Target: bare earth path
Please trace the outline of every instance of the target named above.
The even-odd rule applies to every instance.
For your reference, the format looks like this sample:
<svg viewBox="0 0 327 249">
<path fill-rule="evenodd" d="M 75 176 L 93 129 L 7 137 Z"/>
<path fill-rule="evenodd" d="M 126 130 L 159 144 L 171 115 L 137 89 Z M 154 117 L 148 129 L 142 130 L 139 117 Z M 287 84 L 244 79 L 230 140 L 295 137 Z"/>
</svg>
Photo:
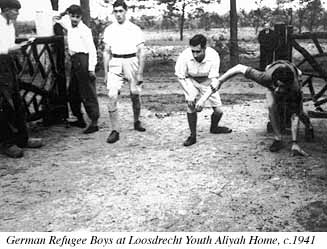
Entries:
<svg viewBox="0 0 327 249">
<path fill-rule="evenodd" d="M 211 110 L 205 110 L 199 115 L 198 128 L 198 143 L 188 149 L 180 145 L 189 133 L 184 111 L 155 112 L 150 108 L 142 113 L 147 129 L 146 133 L 138 133 L 132 129 L 132 119 L 131 104 L 127 97 L 120 105 L 122 130 L 120 142 L 111 145 L 104 142 L 110 131 L 107 120 L 106 97 L 100 97 L 101 110 L 100 131 L 90 135 L 81 134 L 81 130 L 77 128 L 67 128 L 63 125 L 54 126 L 49 128 L 38 127 L 34 135 L 43 136 L 47 145 L 39 150 L 27 150 L 24 159 L 9 159 L 0 154 L 0 231 L 327 231 L 327 137 L 325 133 L 327 126 L 326 120 L 313 120 L 317 139 L 311 143 L 303 143 L 303 126 L 300 130 L 300 140 L 303 147 L 311 156 L 307 158 L 290 156 L 290 144 L 280 153 L 271 153 L 267 150 L 271 142 L 271 137 L 265 133 L 267 114 L 263 100 L 252 100 L 239 104 L 224 106 L 225 114 L 221 123 L 232 128 L 234 133 L 223 135 L 212 135 L 208 133 Z M 286 141 L 290 141 L 290 137 L 286 135 Z"/>
</svg>

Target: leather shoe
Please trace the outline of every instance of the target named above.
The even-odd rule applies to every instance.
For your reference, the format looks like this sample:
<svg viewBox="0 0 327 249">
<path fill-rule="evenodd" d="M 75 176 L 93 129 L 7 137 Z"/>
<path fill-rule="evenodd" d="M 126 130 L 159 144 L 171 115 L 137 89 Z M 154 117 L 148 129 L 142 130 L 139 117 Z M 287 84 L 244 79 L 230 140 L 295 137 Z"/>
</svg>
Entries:
<svg viewBox="0 0 327 249">
<path fill-rule="evenodd" d="M 106 141 L 108 143 L 114 143 L 119 140 L 119 133 L 115 130 L 114 129 L 108 137 Z"/>
<path fill-rule="evenodd" d="M 185 142 L 182 144 L 185 146 L 190 146 L 196 143 L 196 137 L 190 136 L 189 136 Z"/>
<path fill-rule="evenodd" d="M 25 147 L 28 148 L 39 148 L 43 146 L 42 139 L 40 138 L 29 138 Z"/>
<path fill-rule="evenodd" d="M 90 126 L 86 128 L 83 132 L 84 134 L 88 134 L 96 132 L 100 129 L 99 128 L 98 126 Z"/>
<path fill-rule="evenodd" d="M 86 124 L 84 120 L 77 120 L 75 121 L 69 122 L 70 125 L 73 126 L 81 128 L 85 128 L 86 126 Z"/>
<path fill-rule="evenodd" d="M 284 147 L 284 145 L 282 141 L 280 140 L 274 140 L 274 141 L 270 147 L 269 150 L 272 152 L 277 152 Z"/>
<path fill-rule="evenodd" d="M 3 153 L 9 157 L 14 158 L 19 158 L 23 157 L 23 153 L 24 154 L 22 149 L 16 145 L 10 145 L 12 146 L 7 146 L 3 149 Z"/>
<path fill-rule="evenodd" d="M 144 127 L 143 128 L 140 121 L 136 121 L 134 124 L 134 129 L 141 132 L 145 132 L 146 130 Z"/>
<path fill-rule="evenodd" d="M 217 126 L 219 127 L 215 127 L 210 129 L 210 133 L 217 134 L 231 133 L 232 131 L 230 128 L 221 126 Z"/>
</svg>

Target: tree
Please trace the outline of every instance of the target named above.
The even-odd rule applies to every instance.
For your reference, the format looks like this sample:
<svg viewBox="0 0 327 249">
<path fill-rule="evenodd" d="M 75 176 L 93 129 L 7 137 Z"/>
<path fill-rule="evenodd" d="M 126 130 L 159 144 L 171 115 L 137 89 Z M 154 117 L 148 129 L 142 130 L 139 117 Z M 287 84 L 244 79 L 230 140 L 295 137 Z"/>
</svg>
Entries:
<svg viewBox="0 0 327 249">
<path fill-rule="evenodd" d="M 238 46 L 237 27 L 237 19 L 236 0 L 230 0 L 230 65 L 233 66 L 239 63 L 239 55 Z"/>
<path fill-rule="evenodd" d="M 59 7 L 58 2 L 60 0 L 49 0 L 51 1 L 52 9 L 57 11 Z"/>
<path fill-rule="evenodd" d="M 222 1 L 220 0 L 157 0 L 159 4 L 166 4 L 167 6 L 167 10 L 165 14 L 166 15 L 173 17 L 174 16 L 179 18 L 179 22 L 180 40 L 183 40 L 183 33 L 184 29 L 185 19 L 187 13 L 193 11 L 198 7 L 204 4 L 214 3 L 215 2 L 219 3 Z"/>
</svg>

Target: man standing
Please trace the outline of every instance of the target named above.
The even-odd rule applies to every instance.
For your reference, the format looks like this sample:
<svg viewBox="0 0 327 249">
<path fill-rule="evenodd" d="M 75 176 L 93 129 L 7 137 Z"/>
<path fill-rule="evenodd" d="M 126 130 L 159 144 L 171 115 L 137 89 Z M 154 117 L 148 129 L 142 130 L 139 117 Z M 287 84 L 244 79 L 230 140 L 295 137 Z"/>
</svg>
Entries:
<svg viewBox="0 0 327 249">
<path fill-rule="evenodd" d="M 190 146 L 196 143 L 197 112 L 196 113 L 195 104 L 196 98 L 200 97 L 204 93 L 210 88 L 210 85 L 217 81 L 219 74 L 220 59 L 218 53 L 213 49 L 207 46 L 207 41 L 206 37 L 200 34 L 196 34 L 189 42 L 190 47 L 183 51 L 178 57 L 175 68 L 175 73 L 183 89 L 187 103 L 187 118 L 191 134 L 183 144 L 185 146 Z M 213 107 L 213 112 L 211 116 L 211 121 L 210 132 L 214 134 L 225 133 L 230 133 L 232 130 L 226 127 L 220 127 L 218 124 L 223 114 L 221 107 L 222 105 L 219 93 L 217 92 L 212 94 L 208 101 L 208 107 Z"/>
<path fill-rule="evenodd" d="M 15 44 L 15 29 L 13 23 L 17 18 L 21 6 L 18 0 L 0 0 L 0 6 L 1 10 L 0 19 L 0 32 L 1 36 L 0 43 L 0 142 L 2 142 L 1 148 L 3 153 L 10 157 L 17 158 L 24 156 L 22 148 L 38 148 L 42 146 L 42 142 L 41 139 L 32 139 L 28 137 L 28 133 L 26 125 L 26 117 L 25 108 L 22 101 L 19 90 L 19 85 L 16 77 L 17 71 L 12 57 L 10 53 L 19 49 L 31 41 L 19 44 Z"/>
<path fill-rule="evenodd" d="M 119 92 L 124 82 L 128 81 L 130 89 L 130 94 L 132 102 L 134 118 L 134 129 L 143 133 L 146 129 L 141 124 L 139 120 L 141 107 L 140 95 L 141 85 L 143 82 L 144 58 L 144 39 L 143 34 L 140 28 L 126 19 L 127 7 L 126 3 L 122 0 L 116 0 L 113 5 L 113 12 L 117 22 L 114 23 L 107 27 L 104 33 L 105 50 L 104 53 L 104 64 L 105 80 L 107 84 L 109 100 L 108 106 L 109 116 L 111 123 L 112 131 L 107 139 L 107 143 L 114 143 L 119 140 L 119 126 L 117 106 Z"/>
<path fill-rule="evenodd" d="M 97 61 L 97 54 L 93 39 L 91 30 L 81 21 L 82 17 L 82 10 L 80 6 L 76 5 L 71 5 L 60 17 L 54 17 L 54 21 L 63 26 L 67 31 L 67 38 L 69 53 L 71 56 L 71 77 L 68 91 L 70 107 L 74 116 L 77 117 L 77 121 L 70 122 L 71 125 L 83 128 L 86 126 L 81 109 L 81 104 L 82 102 L 91 122 L 83 132 L 85 134 L 92 133 L 98 131 L 99 107 L 96 91 L 95 82 L 96 84 L 95 68 Z M 67 14 L 69 15 L 69 19 L 61 17 Z"/>
<path fill-rule="evenodd" d="M 270 28 L 270 25 L 271 24 L 267 23 L 264 25 L 264 29 L 259 32 L 258 40 L 260 45 L 260 71 L 264 71 L 266 66 L 271 63 L 273 62 L 274 52 L 276 48 L 278 40 L 277 39 L 276 33 Z"/>
<path fill-rule="evenodd" d="M 214 92 L 220 89 L 223 83 L 232 77 L 238 74 L 243 74 L 245 77 L 254 81 L 268 89 L 266 96 L 268 106 L 269 116 L 274 134 L 274 141 L 270 147 L 270 152 L 276 152 L 284 147 L 280 130 L 280 124 L 278 108 L 278 104 L 283 104 L 287 107 L 291 114 L 292 150 L 293 155 L 307 155 L 299 146 L 297 143 L 297 135 L 299 119 L 305 124 L 305 133 L 306 139 L 313 139 L 313 128 L 309 118 L 303 110 L 303 101 L 300 78 L 301 72 L 295 65 L 287 61 L 279 60 L 267 66 L 265 72 L 262 72 L 250 67 L 240 64 L 230 69 L 225 73 L 212 86 L 212 90 L 208 90 L 196 104 L 196 109 L 201 110 L 207 98 Z"/>
</svg>

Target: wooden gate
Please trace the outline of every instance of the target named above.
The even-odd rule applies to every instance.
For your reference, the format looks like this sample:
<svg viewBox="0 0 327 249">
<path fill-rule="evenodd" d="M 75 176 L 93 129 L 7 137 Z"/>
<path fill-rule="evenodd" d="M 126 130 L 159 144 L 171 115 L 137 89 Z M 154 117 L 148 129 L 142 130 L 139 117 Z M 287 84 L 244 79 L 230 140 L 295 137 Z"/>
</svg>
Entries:
<svg viewBox="0 0 327 249">
<path fill-rule="evenodd" d="M 57 35 L 59 36 L 39 37 L 34 40 L 32 44 L 26 46 L 21 49 L 21 55 L 17 56 L 15 61 L 18 71 L 18 79 L 21 89 L 21 93 L 26 108 L 28 121 L 32 121 L 40 119 L 47 125 L 54 123 L 61 122 L 67 119 L 68 113 L 66 87 L 65 62 L 64 37 Z M 17 39 L 16 42 L 20 42 L 27 39 Z"/>
<path fill-rule="evenodd" d="M 303 76 L 302 87 L 308 87 L 310 93 L 310 97 L 305 98 L 304 101 L 313 101 L 315 108 L 313 111 L 309 111 L 310 117 L 327 118 L 327 112 L 322 107 L 323 104 L 327 103 L 327 98 L 325 94 L 327 90 L 327 53 L 319 41 L 327 39 L 327 33 L 323 32 L 314 32 L 316 33 L 309 32 L 298 34 L 293 33 L 293 29 L 291 26 L 279 25 L 274 28 L 279 31 L 280 39 L 285 42 L 283 44 L 284 48 L 281 55 L 276 50 L 276 57 L 284 57 L 281 59 L 286 59 L 295 63 L 303 73 L 304 77 Z M 299 61 L 295 62 L 292 51 L 293 49 L 300 53 L 303 58 Z M 319 91 L 313 82 L 319 80 L 323 82 L 323 87 Z M 315 48 L 316 52 L 313 52 L 313 48 L 309 50 L 304 46 L 300 44 L 304 42 L 309 46 L 310 46 Z"/>
</svg>

